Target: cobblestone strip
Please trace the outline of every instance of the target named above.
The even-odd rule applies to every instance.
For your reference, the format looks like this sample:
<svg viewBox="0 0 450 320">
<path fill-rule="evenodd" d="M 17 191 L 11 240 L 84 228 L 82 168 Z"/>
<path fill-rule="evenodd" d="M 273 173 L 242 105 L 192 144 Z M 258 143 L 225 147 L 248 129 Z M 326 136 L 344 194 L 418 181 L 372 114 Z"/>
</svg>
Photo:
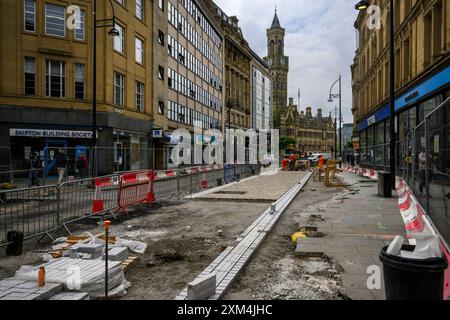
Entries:
<svg viewBox="0 0 450 320">
<path fill-rule="evenodd" d="M 265 211 L 242 235 L 243 239 L 236 246 L 227 248 L 222 254 L 198 276 L 197 279 L 202 278 L 212 273 L 216 273 L 216 294 L 208 299 L 212 300 L 216 300 L 220 299 L 231 284 L 236 278 L 262 243 L 266 236 L 276 224 L 286 208 L 311 177 L 311 172 L 309 172 L 293 187 L 275 203 L 275 211 L 272 210 L 272 206 Z M 175 300 L 187 300 L 187 287 L 176 296 Z"/>
</svg>

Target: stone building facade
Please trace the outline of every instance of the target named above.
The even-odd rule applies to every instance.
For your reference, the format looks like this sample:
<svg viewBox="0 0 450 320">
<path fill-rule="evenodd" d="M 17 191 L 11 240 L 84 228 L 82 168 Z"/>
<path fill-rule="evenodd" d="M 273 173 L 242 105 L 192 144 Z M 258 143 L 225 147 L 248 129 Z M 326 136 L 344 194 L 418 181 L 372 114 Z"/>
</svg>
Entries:
<svg viewBox="0 0 450 320">
<path fill-rule="evenodd" d="M 162 129 L 163 133 L 162 137 L 153 137 L 153 143 L 156 159 L 156 168 L 160 169 L 171 165 L 171 151 L 178 142 L 173 137 L 173 131 L 179 129 L 187 129 L 192 135 L 195 126 L 205 130 L 214 129 L 223 130 L 222 112 L 224 107 L 224 47 L 223 34 L 220 24 L 216 21 L 211 1 L 205 0 L 161 0 L 153 1 L 154 9 L 155 23 L 153 27 L 155 53 L 153 61 L 153 74 L 154 110 L 155 128 Z M 195 137 L 196 141 L 204 137 Z"/>
<path fill-rule="evenodd" d="M 92 145 L 93 53 L 93 1 L 71 0 L 62 1 L 26 0 L 0 0 L 0 71 L 0 163 L 12 169 L 23 169 L 31 152 L 37 152 L 46 163 L 46 175 L 51 176 L 57 174 L 53 164 L 54 153 L 61 149 L 65 151 L 69 162 L 68 173 L 73 175 L 76 157 L 83 151 L 89 158 L 89 149 Z M 150 155 L 146 153 L 139 155 L 140 150 L 147 150 L 153 122 L 152 83 L 153 19 L 151 1 L 112 1 L 116 14 L 115 29 L 120 33 L 115 37 L 109 35 L 110 27 L 97 29 L 97 144 L 101 149 L 98 154 L 99 173 L 148 167 L 150 163 Z M 112 19 L 112 9 L 108 0 L 97 0 L 97 19 Z M 75 29 L 69 28 L 65 21 L 70 17 L 75 18 Z M 78 6 L 80 11 L 66 12 L 70 5 Z"/>
<path fill-rule="evenodd" d="M 253 58 L 251 54 L 251 50 L 248 43 L 245 39 L 236 16 L 228 16 L 218 7 L 216 7 L 216 17 L 220 24 L 224 35 L 224 61 L 225 67 L 224 71 L 225 101 L 223 124 L 224 128 L 239 129 L 247 129 L 252 127 L 251 114 L 251 89 L 252 85 L 251 68 L 251 62 Z"/>
<path fill-rule="evenodd" d="M 289 57 L 285 56 L 284 52 L 285 46 L 284 42 L 285 36 L 285 29 L 281 27 L 276 10 L 271 27 L 267 31 L 267 39 L 268 55 L 264 59 L 270 69 L 273 79 L 273 116 L 275 128 L 279 128 L 281 124 L 280 114 L 287 107 L 288 87 Z"/>
<path fill-rule="evenodd" d="M 395 73 L 395 116 L 396 146 L 402 145 L 409 131 L 423 121 L 424 117 L 450 96 L 450 2 L 446 0 L 394 0 Z M 352 67 L 354 128 L 354 145 L 361 155 L 361 162 L 385 168 L 389 164 L 388 145 L 390 140 L 389 77 L 389 1 L 385 0 L 370 1 L 381 7 L 381 29 L 371 29 L 367 27 L 368 14 L 361 11 L 354 25 L 358 34 L 358 45 Z M 446 138 L 449 131 L 450 107 L 440 109 L 437 117 L 438 121 L 430 129 Z M 449 142 L 445 139 L 440 139 L 435 148 L 441 150 L 449 150 Z M 444 172 L 450 165 L 449 160 L 441 160 L 438 167 Z M 397 150 L 397 165 L 400 169 L 403 165 L 402 150 Z M 440 154 L 440 159 L 449 159 L 450 157 Z"/>
<path fill-rule="evenodd" d="M 289 104 L 284 112 L 283 110 L 280 115 L 281 123 L 280 135 L 291 137 L 297 140 L 297 150 L 304 153 L 324 152 L 333 153 L 335 149 L 335 140 L 336 128 L 331 115 L 323 117 L 322 109 L 317 109 L 317 114 L 313 116 L 311 107 L 307 107 L 305 113 L 304 111 L 298 112 L 298 107 L 293 103 L 293 98 L 289 98 Z"/>
</svg>

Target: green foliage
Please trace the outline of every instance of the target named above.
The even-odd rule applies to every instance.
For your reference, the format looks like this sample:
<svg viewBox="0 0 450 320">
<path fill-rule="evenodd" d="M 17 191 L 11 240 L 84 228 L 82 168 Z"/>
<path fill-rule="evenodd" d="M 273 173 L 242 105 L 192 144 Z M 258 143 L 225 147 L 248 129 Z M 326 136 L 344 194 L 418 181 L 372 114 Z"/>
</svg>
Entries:
<svg viewBox="0 0 450 320">
<path fill-rule="evenodd" d="M 297 146 L 297 141 L 295 138 L 287 136 L 281 136 L 279 142 L 280 140 L 280 150 L 284 150 L 288 148 L 291 145 Z"/>
</svg>

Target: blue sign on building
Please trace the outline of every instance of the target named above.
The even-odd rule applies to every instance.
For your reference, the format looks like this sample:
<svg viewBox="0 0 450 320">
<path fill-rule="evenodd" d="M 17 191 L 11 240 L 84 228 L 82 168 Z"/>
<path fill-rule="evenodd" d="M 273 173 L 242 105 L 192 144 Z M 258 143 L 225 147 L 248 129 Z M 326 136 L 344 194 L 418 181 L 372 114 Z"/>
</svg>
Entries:
<svg viewBox="0 0 450 320">
<path fill-rule="evenodd" d="M 450 67 L 446 68 L 434 76 L 408 91 L 408 92 L 404 94 L 395 101 L 395 111 L 397 112 L 435 92 L 440 89 L 449 84 L 450 84 Z M 384 120 L 390 116 L 390 109 L 389 104 L 383 107 L 376 112 L 372 115 L 361 122 L 357 126 L 357 130 L 361 131 L 365 130 L 369 126 Z"/>
</svg>

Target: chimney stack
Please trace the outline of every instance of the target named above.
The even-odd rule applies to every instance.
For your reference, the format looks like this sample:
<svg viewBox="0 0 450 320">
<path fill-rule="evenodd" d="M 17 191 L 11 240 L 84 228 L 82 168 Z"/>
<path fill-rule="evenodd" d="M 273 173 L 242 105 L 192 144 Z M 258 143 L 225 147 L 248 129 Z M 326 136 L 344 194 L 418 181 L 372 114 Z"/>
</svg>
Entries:
<svg viewBox="0 0 450 320">
<path fill-rule="evenodd" d="M 306 117 L 308 118 L 312 118 L 312 109 L 311 107 L 307 107 L 306 110 Z"/>
<path fill-rule="evenodd" d="M 293 106 L 294 102 L 294 99 L 293 98 L 289 98 L 289 106 Z"/>
<path fill-rule="evenodd" d="M 317 116 L 318 118 L 322 118 L 322 109 L 319 108 L 317 111 Z"/>
</svg>

